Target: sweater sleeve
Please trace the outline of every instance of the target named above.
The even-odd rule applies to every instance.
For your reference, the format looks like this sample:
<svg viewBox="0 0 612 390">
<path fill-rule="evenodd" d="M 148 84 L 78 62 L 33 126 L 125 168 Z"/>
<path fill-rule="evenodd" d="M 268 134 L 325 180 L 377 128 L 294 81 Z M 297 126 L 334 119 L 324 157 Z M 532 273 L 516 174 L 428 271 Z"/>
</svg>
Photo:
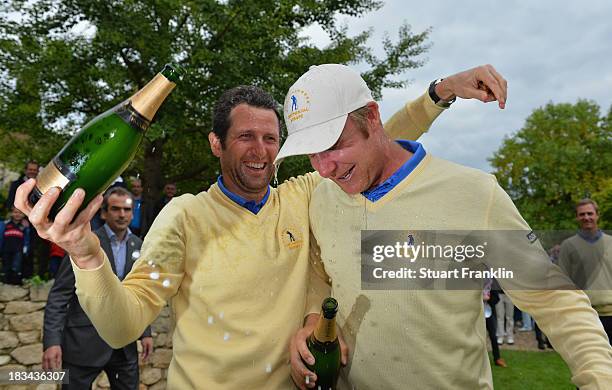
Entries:
<svg viewBox="0 0 612 390">
<path fill-rule="evenodd" d="M 390 138 L 395 139 L 400 139 L 417 140 L 424 133 L 428 130 L 433 122 L 445 109 L 435 104 L 426 92 L 422 95 L 413 101 L 409 102 L 399 109 L 384 125 L 385 131 Z"/>
<path fill-rule="evenodd" d="M 581 389 L 606 389 L 612 381 L 612 349 L 595 310 L 593 310 L 587 297 L 582 291 L 571 289 L 571 283 L 557 266 L 552 265 L 538 242 L 526 242 L 533 249 L 522 248 L 520 259 L 510 255 L 506 261 L 519 262 L 529 257 L 530 264 L 539 263 L 540 269 L 545 269 L 546 273 L 533 273 L 543 280 L 516 281 L 497 280 L 516 306 L 532 315 L 542 330 L 550 339 L 556 350 L 563 358 L 571 370 L 573 383 Z M 492 195 L 489 202 L 488 225 L 489 229 L 529 232 L 529 227 L 523 219 L 507 194 L 495 182 L 492 186 Z M 566 282 L 565 289 L 551 289 L 551 287 L 561 287 Z M 513 241 L 513 246 L 521 246 Z M 531 284 L 537 282 L 537 287 Z"/>
<path fill-rule="evenodd" d="M 187 208 L 181 199 L 175 199 L 164 208 L 153 224 L 144 242 L 139 260 L 134 265 L 131 271 L 121 283 L 113 272 L 106 254 L 102 265 L 94 270 L 81 270 L 73 262 L 73 267 L 76 279 L 76 291 L 81 305 L 103 339 L 114 348 L 122 347 L 139 338 L 147 326 L 154 320 L 170 298 L 176 294 L 184 276 L 185 246 L 185 236 L 184 219 Z"/>
</svg>

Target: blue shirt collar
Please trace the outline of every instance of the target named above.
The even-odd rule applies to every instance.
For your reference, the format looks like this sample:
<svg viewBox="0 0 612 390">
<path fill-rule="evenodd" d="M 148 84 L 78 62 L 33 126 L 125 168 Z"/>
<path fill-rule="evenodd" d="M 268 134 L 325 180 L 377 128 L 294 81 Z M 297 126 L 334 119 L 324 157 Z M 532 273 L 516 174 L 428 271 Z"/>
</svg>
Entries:
<svg viewBox="0 0 612 390">
<path fill-rule="evenodd" d="M 106 222 L 103 226 L 109 239 L 113 239 L 117 240 L 117 236 L 108 225 Z M 129 237 L 132 233 L 129 228 L 128 228 L 125 236 L 123 242 L 126 242 Z"/>
<path fill-rule="evenodd" d="M 413 171 L 423 159 L 426 155 L 426 151 L 420 143 L 414 141 L 404 140 L 397 140 L 396 142 L 405 149 L 414 154 L 384 182 L 377 186 L 363 192 L 362 195 L 372 202 L 377 201 L 389 192 Z"/>
<path fill-rule="evenodd" d="M 578 234 L 581 238 L 590 243 L 594 243 L 601 238 L 603 234 L 601 230 L 598 230 L 596 234 L 595 235 L 591 235 L 579 229 Z"/>
<path fill-rule="evenodd" d="M 257 214 L 266 203 L 270 193 L 270 188 L 269 184 L 266 194 L 260 202 L 246 200 L 246 199 L 234 193 L 227 189 L 223 183 L 222 176 L 223 175 L 219 175 L 217 182 L 219 187 L 224 194 L 233 201 L 240 206 L 245 208 L 250 211 L 254 214 Z"/>
</svg>

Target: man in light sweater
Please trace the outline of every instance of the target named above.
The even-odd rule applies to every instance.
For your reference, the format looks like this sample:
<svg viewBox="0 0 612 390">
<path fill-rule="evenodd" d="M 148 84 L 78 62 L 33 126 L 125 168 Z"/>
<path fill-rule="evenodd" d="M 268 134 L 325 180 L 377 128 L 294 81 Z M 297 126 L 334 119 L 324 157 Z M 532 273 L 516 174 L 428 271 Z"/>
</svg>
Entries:
<svg viewBox="0 0 612 390">
<path fill-rule="evenodd" d="M 169 369 L 168 389 L 202 388 L 221 389 L 291 389 L 288 345 L 292 334 L 301 326 L 305 312 L 317 312 L 326 293 L 325 284 L 313 277 L 309 295 L 309 260 L 314 244 L 309 229 L 308 207 L 313 190 L 322 180 L 319 175 L 311 173 L 288 181 L 275 188 L 268 186 L 273 173 L 273 162 L 279 150 L 279 119 L 275 111 L 275 102 L 269 95 L 255 87 L 238 87 L 225 93 L 215 107 L 214 128 L 209 137 L 213 153 L 220 158 L 222 176 L 209 190 L 196 195 L 187 194 L 173 199 L 162 211 L 151 227 L 144 242 L 139 260 L 122 284 L 112 273 L 107 259 L 86 223 L 99 207 L 99 199 L 92 201 L 72 224 L 72 219 L 83 198 L 83 192 L 78 190 L 52 223 L 47 218 L 48 209 L 59 193 L 49 190 L 34 207 L 27 204 L 27 196 L 35 182 L 27 182 L 18 191 L 17 204 L 29 214 L 34 224 L 45 237 L 58 243 L 71 254 L 79 301 L 103 338 L 112 346 L 119 347 L 135 339 L 171 298 L 176 325 L 173 337 L 173 358 Z M 386 125 L 390 136 L 418 137 L 444 109 L 427 93 L 400 110 Z M 491 86 L 505 100 L 505 89 L 499 87 L 489 67 L 480 67 L 455 77 L 451 76 L 440 87 L 452 81 L 456 94 L 468 97 L 477 93 L 477 80 Z"/>
<path fill-rule="evenodd" d="M 500 283 L 518 307 L 532 314 L 571 369 L 573 382 L 582 389 L 605 389 L 612 383 L 612 349 L 586 295 L 576 290 L 549 290 L 547 286 L 567 286 L 572 283 L 552 264 L 508 196 L 491 175 L 433 157 L 416 141 L 391 141 L 383 132 L 378 108 L 366 84 L 357 73 L 342 65 L 327 65 L 312 68 L 291 87 L 286 99 L 284 110 L 289 135 L 277 158 L 307 153 L 314 168 L 326 179 L 313 192 L 310 210 L 311 229 L 319 247 L 324 270 L 316 263 L 323 280 L 331 280 L 331 292 L 340 305 L 337 319 L 350 349 L 350 365 L 342 369 L 339 388 L 374 389 L 422 389 L 492 389 L 493 385 L 486 346 L 481 290 L 373 289 L 364 286 L 362 277 L 364 249 L 362 234 L 375 230 L 398 231 L 509 231 L 508 236 L 518 232 L 517 238 L 501 242 L 504 252 L 488 260 L 495 266 L 524 271 L 513 280 L 501 278 Z M 316 324 L 319 314 L 311 314 L 292 340 L 292 376 L 301 388 L 313 387 L 316 377 L 302 363 L 302 359 L 314 363 L 304 341 Z M 452 100 L 454 93 L 444 89 L 435 91 L 439 100 Z"/>
<path fill-rule="evenodd" d="M 580 229 L 577 234 L 565 240 L 561 245 L 559 256 L 559 265 L 568 275 L 589 297 L 592 306 L 597 312 L 610 341 L 612 341 L 612 236 L 605 234 L 598 228 L 599 212 L 597 202 L 587 198 L 580 201 L 576 207 L 576 219 L 580 225 Z"/>
</svg>

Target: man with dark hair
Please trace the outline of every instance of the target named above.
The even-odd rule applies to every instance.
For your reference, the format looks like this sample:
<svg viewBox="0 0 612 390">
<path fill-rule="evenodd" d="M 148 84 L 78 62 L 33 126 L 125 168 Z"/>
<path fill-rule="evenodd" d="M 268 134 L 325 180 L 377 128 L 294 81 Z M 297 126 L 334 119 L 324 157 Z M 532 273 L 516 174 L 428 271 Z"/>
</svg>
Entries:
<svg viewBox="0 0 612 390">
<path fill-rule="evenodd" d="M 253 86 L 242 85 L 228 90 L 223 93 L 216 103 L 213 112 L 213 126 L 212 133 L 214 133 L 224 148 L 228 130 L 231 126 L 231 114 L 233 109 L 240 104 L 245 104 L 252 107 L 271 110 L 276 114 L 280 129 L 280 115 L 278 112 L 278 104 L 271 95 L 267 93 L 260 88 Z"/>
<path fill-rule="evenodd" d="M 5 209 L 10 210 L 13 206 L 13 205 L 17 188 L 22 184 L 29 178 L 36 178 L 38 174 L 39 170 L 39 165 L 37 161 L 33 160 L 29 160 L 25 165 L 24 169 L 24 173 L 16 180 L 11 182 L 8 193 L 7 199 L 5 205 Z"/>
<path fill-rule="evenodd" d="M 136 342 L 132 342 L 124 347 L 115 349 L 104 342 L 81 307 L 75 292 L 75 280 L 70 262 L 66 257 L 61 263 L 53 286 L 49 294 L 45 312 L 43 334 L 44 351 L 43 356 L 43 369 L 69 369 L 69 384 L 64 385 L 63 389 L 88 389 L 101 371 L 105 371 L 112 389 L 138 389 L 139 378 L 138 355 Z M 95 232 L 103 249 L 110 261 L 112 271 L 121 281 L 128 274 L 139 254 L 142 242 L 138 237 L 132 234 L 128 228 L 132 218 L 132 194 L 123 187 L 113 187 L 105 193 L 102 205 L 102 216 L 105 224 Z M 152 351 L 153 345 L 150 328 L 147 327 L 141 337 L 141 341 L 143 349 L 142 358 L 146 359 Z M 111 316 L 106 321 L 114 321 Z"/>
<path fill-rule="evenodd" d="M 186 194 L 175 199 L 163 209 L 147 234 L 141 258 L 127 278 L 120 284 L 112 274 L 109 264 L 86 223 L 101 203 L 98 197 L 71 223 L 83 197 L 83 191 L 79 189 L 53 222 L 47 220 L 48 207 L 58 194 L 50 189 L 35 206 L 28 205 L 26 196 L 34 182 L 28 182 L 21 187 L 17 199 L 46 237 L 61 244 L 70 253 L 77 282 L 80 302 L 104 338 L 116 347 L 134 339 L 170 299 L 177 322 L 173 338 L 173 356 L 168 375 L 168 388 L 255 389 L 292 389 L 287 348 L 292 333 L 302 324 L 304 313 L 318 312 L 324 295 L 307 295 L 307 287 L 322 291 L 319 280 L 310 275 L 309 256 L 316 256 L 315 244 L 309 230 L 308 214 L 311 195 L 321 180 L 319 175 L 311 173 L 289 180 L 275 188 L 268 186 L 274 172 L 273 162 L 280 147 L 279 119 L 273 99 L 258 87 L 239 87 L 226 92 L 215 107 L 214 128 L 209 137 L 213 154 L 220 159 L 221 175 L 210 189 L 196 195 Z M 391 136 L 418 137 L 444 109 L 425 94 L 404 107 L 385 125 Z"/>
<path fill-rule="evenodd" d="M 599 210 L 597 203 L 591 199 L 586 198 L 579 201 L 575 209 L 577 221 L 580 227 L 578 233 L 562 242 L 559 253 L 559 265 L 574 282 L 579 287 L 589 296 L 592 307 L 597 311 L 600 320 L 608 336 L 609 341 L 612 342 L 612 236 L 604 233 L 598 228 Z"/>
</svg>

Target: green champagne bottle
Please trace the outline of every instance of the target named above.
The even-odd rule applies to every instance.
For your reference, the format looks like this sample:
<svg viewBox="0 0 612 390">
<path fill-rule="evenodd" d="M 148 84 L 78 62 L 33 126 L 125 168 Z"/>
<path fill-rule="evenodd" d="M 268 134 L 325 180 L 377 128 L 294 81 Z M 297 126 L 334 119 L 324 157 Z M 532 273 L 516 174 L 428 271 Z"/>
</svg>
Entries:
<svg viewBox="0 0 612 390">
<path fill-rule="evenodd" d="M 314 388 L 318 390 L 331 390 L 335 389 L 341 362 L 341 356 L 340 347 L 336 331 L 336 321 L 335 319 L 338 307 L 338 303 L 334 298 L 328 297 L 322 302 L 322 311 L 316 327 L 314 331 L 307 340 L 307 345 L 315 360 L 315 364 L 306 366 L 317 375 L 317 380 Z"/>
<path fill-rule="evenodd" d="M 121 174 L 132 160 L 143 137 L 158 109 L 183 75 L 182 68 L 168 63 L 151 81 L 127 100 L 91 120 L 69 141 L 38 175 L 36 187 L 29 195 L 29 201 L 35 205 L 42 195 L 53 187 L 59 187 L 62 191 L 58 199 L 52 207 L 49 218 L 54 218 L 77 188 L 83 188 L 86 193 L 82 208 L 86 206 L 96 195 L 106 190 L 117 176 Z"/>
</svg>

